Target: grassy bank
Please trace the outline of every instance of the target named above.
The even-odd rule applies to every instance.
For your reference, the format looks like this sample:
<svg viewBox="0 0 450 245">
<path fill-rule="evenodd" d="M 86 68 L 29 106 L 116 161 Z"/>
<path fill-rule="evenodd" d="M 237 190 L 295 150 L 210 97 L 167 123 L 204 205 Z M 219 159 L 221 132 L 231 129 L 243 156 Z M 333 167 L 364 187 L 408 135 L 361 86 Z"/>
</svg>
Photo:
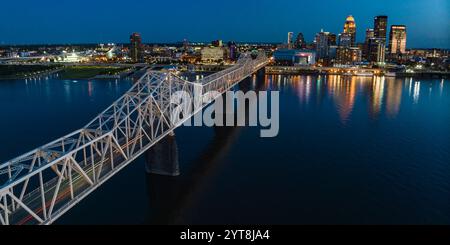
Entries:
<svg viewBox="0 0 450 245">
<path fill-rule="evenodd" d="M 0 79 L 18 79 L 35 76 L 40 74 L 41 73 L 48 72 L 59 68 L 62 66 L 56 65 L 0 65 Z"/>
<path fill-rule="evenodd" d="M 87 79 L 92 78 L 98 75 L 114 75 L 126 70 L 128 68 L 114 67 L 92 66 L 73 66 L 71 67 L 66 67 L 60 74 L 60 78 L 63 79 Z"/>
</svg>

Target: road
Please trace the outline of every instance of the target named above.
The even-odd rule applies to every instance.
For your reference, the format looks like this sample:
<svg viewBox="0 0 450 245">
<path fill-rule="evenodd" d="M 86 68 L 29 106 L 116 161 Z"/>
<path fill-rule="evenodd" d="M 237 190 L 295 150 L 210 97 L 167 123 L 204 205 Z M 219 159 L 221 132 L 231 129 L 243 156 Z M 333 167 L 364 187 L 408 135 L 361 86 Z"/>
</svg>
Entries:
<svg viewBox="0 0 450 245">
<path fill-rule="evenodd" d="M 31 210 L 41 217 L 43 217 L 43 210 L 40 189 L 38 188 L 23 197 L 23 201 Z M 22 208 L 18 208 L 10 217 L 10 223 L 18 225 L 34 225 L 39 223 L 32 215 Z M 103 176 L 112 170 L 109 157 L 106 157 L 102 162 L 99 155 L 94 161 L 94 168 L 89 163 L 81 167 L 92 180 L 93 172 L 92 174 L 93 168 L 97 171 L 103 163 L 102 171 L 99 176 Z M 58 210 L 58 204 L 68 204 L 71 200 L 71 191 L 69 179 L 66 178 L 61 184 L 55 203 L 54 211 Z M 47 212 L 52 203 L 52 201 L 56 186 L 59 177 L 56 177 L 45 183 L 45 204 Z M 91 185 L 78 173 L 72 180 L 73 192 L 75 196 L 85 190 Z M 142 137 L 137 137 L 120 147 L 125 151 L 128 145 L 129 146 L 140 139 Z M 113 157 L 122 156 L 117 149 L 113 151 Z M 90 159 L 86 162 L 90 162 L 91 158 Z M 11 204 L 9 209 L 12 209 Z M 114 167 L 117 168 L 119 164 Z"/>
</svg>

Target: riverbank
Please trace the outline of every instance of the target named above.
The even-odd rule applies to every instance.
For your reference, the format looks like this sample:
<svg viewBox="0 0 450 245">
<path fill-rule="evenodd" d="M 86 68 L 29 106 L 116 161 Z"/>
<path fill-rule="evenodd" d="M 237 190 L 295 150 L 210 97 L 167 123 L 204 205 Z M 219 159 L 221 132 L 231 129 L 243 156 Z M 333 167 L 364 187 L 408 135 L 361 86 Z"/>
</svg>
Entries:
<svg viewBox="0 0 450 245">
<path fill-rule="evenodd" d="M 22 79 L 31 78 L 35 77 L 48 75 L 62 71 L 63 66 L 57 65 L 0 65 L 0 80 L 9 80 Z"/>
<path fill-rule="evenodd" d="M 266 74 L 273 75 L 335 75 L 368 76 L 383 76 L 398 77 L 402 78 L 404 77 L 427 78 L 450 78 L 450 72 L 440 71 L 431 71 L 425 70 L 410 72 L 395 72 L 383 69 L 373 68 L 345 67 L 323 67 L 301 66 L 268 66 L 265 68 Z"/>
<path fill-rule="evenodd" d="M 55 73 L 59 73 L 59 78 L 64 80 L 79 79 L 120 79 L 129 75 L 135 71 L 134 67 L 101 66 L 81 65 L 74 66 L 52 65 L 0 65 L 0 80 L 12 80 L 32 78 L 50 75 Z"/>
<path fill-rule="evenodd" d="M 193 73 L 197 72 L 201 72 L 203 73 L 208 72 L 212 73 L 220 71 L 228 68 L 232 66 L 233 65 L 211 65 L 203 64 L 199 64 L 197 65 L 179 65 L 177 69 L 181 72 L 193 72 Z"/>
<path fill-rule="evenodd" d="M 117 67 L 92 66 L 91 66 L 73 66 L 69 67 L 65 67 L 60 74 L 60 79 L 70 80 L 71 79 L 119 79 L 131 72 L 131 68 Z"/>
</svg>

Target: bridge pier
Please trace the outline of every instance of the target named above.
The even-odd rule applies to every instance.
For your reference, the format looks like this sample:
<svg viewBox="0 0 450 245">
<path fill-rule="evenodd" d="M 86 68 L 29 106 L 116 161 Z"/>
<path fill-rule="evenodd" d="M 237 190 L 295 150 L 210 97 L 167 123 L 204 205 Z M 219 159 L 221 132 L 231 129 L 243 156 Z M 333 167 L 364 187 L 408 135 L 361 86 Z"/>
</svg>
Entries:
<svg viewBox="0 0 450 245">
<path fill-rule="evenodd" d="M 149 199 L 149 210 L 146 222 L 152 225 L 161 225 L 178 224 L 185 211 L 196 197 L 196 193 L 203 187 L 211 176 L 213 176 L 223 163 L 222 161 L 240 133 L 239 127 L 220 127 L 214 126 L 215 132 L 212 137 L 212 139 L 200 153 L 196 157 L 186 164 L 189 166 L 183 174 L 183 176 L 175 177 L 150 174 L 146 175 L 147 188 Z"/>
<path fill-rule="evenodd" d="M 260 69 L 256 72 L 257 80 L 260 81 L 265 81 L 265 67 L 264 67 Z"/>
<path fill-rule="evenodd" d="M 174 132 L 173 131 L 161 140 L 148 150 L 146 152 L 146 169 L 147 173 L 168 176 L 176 176 L 180 175 L 178 149 Z"/>
<path fill-rule="evenodd" d="M 252 91 L 258 92 L 264 84 L 264 80 L 265 72 L 263 68 L 256 72 L 251 76 L 247 77 L 235 86 L 234 89 L 222 94 L 222 109 L 216 107 L 220 105 L 215 104 L 216 108 L 214 112 L 214 117 L 218 116 L 223 122 L 223 126 L 214 126 L 215 128 L 228 127 L 225 125 L 233 125 L 230 127 L 235 127 L 239 125 L 248 125 L 249 119 L 249 108 L 251 104 L 257 103 L 257 101 L 251 100 L 246 100 L 244 104 L 239 104 L 234 95 L 228 95 L 228 92 L 235 92 L 239 90 L 245 93 Z M 238 113 L 244 110 L 244 117 L 242 118 L 238 117 Z M 220 115 L 216 114 L 220 112 Z"/>
<path fill-rule="evenodd" d="M 214 125 L 214 129 L 215 128 L 229 127 L 228 124 L 234 125 L 232 126 L 233 128 L 236 124 L 236 109 L 234 104 L 234 100 L 234 96 L 230 97 L 228 97 L 232 95 L 228 95 L 229 90 L 228 92 L 224 93 L 221 95 L 222 99 L 222 108 L 219 107 L 219 104 L 213 104 L 217 108 L 214 112 L 214 116 L 215 118 L 219 117 L 222 122 L 223 126 Z M 228 105 L 228 103 L 233 103 L 233 104 Z M 238 86 L 240 87 L 240 83 Z"/>
<path fill-rule="evenodd" d="M 265 71 L 265 67 L 262 68 L 256 71 L 250 76 L 243 80 L 238 84 L 238 88 L 245 93 L 251 90 L 253 90 L 256 92 L 260 91 L 264 87 L 265 81 L 265 75 L 266 75 Z"/>
</svg>

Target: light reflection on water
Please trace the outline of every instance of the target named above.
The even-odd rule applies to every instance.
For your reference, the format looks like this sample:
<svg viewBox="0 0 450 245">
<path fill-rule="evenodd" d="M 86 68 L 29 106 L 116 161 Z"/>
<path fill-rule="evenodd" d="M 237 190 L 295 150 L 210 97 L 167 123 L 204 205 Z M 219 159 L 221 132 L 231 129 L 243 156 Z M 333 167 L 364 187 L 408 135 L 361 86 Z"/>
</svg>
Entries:
<svg viewBox="0 0 450 245">
<path fill-rule="evenodd" d="M 180 176 L 170 179 L 145 173 L 145 166 L 156 156 L 143 155 L 57 221 L 64 224 L 171 223 L 181 224 L 242 223 L 356 224 L 379 223 L 450 223 L 450 177 L 449 152 L 450 118 L 448 111 L 450 104 L 449 80 L 444 80 L 380 77 L 317 76 L 294 76 L 262 75 L 249 77 L 240 88 L 280 91 L 280 135 L 272 139 L 259 139 L 259 128 L 201 128 L 185 127 L 177 130 L 169 152 L 177 152 L 170 159 L 178 159 L 180 167 Z M 49 78 L 38 80 L 34 79 L 0 82 L 0 142 L 9 142 L 0 148 L 0 161 L 2 162 L 63 135 L 84 125 L 132 86 L 130 81 L 81 80 L 76 83 Z M 193 80 L 200 79 L 200 74 L 185 75 Z"/>
<path fill-rule="evenodd" d="M 301 104 L 309 104 L 313 93 L 315 98 L 326 94 L 333 102 L 342 123 L 345 124 L 349 119 L 351 115 L 358 97 L 367 101 L 369 106 L 367 111 L 371 118 L 375 119 L 379 117 L 380 113 L 384 113 L 391 118 L 395 118 L 400 110 L 402 101 L 402 96 L 407 95 L 408 101 L 403 101 L 406 103 L 412 102 L 413 105 L 419 103 L 424 86 L 429 86 L 428 91 L 430 96 L 442 96 L 444 89 L 444 82 L 443 78 L 438 84 L 433 83 L 429 84 L 421 84 L 421 81 L 410 78 L 405 79 L 390 77 L 358 77 L 354 76 L 350 77 L 335 75 L 312 77 L 314 76 L 297 76 L 267 75 L 265 81 L 265 86 L 272 90 L 284 90 L 288 85 L 292 87 Z M 433 87 L 438 87 L 440 93 L 433 93 Z"/>
</svg>

